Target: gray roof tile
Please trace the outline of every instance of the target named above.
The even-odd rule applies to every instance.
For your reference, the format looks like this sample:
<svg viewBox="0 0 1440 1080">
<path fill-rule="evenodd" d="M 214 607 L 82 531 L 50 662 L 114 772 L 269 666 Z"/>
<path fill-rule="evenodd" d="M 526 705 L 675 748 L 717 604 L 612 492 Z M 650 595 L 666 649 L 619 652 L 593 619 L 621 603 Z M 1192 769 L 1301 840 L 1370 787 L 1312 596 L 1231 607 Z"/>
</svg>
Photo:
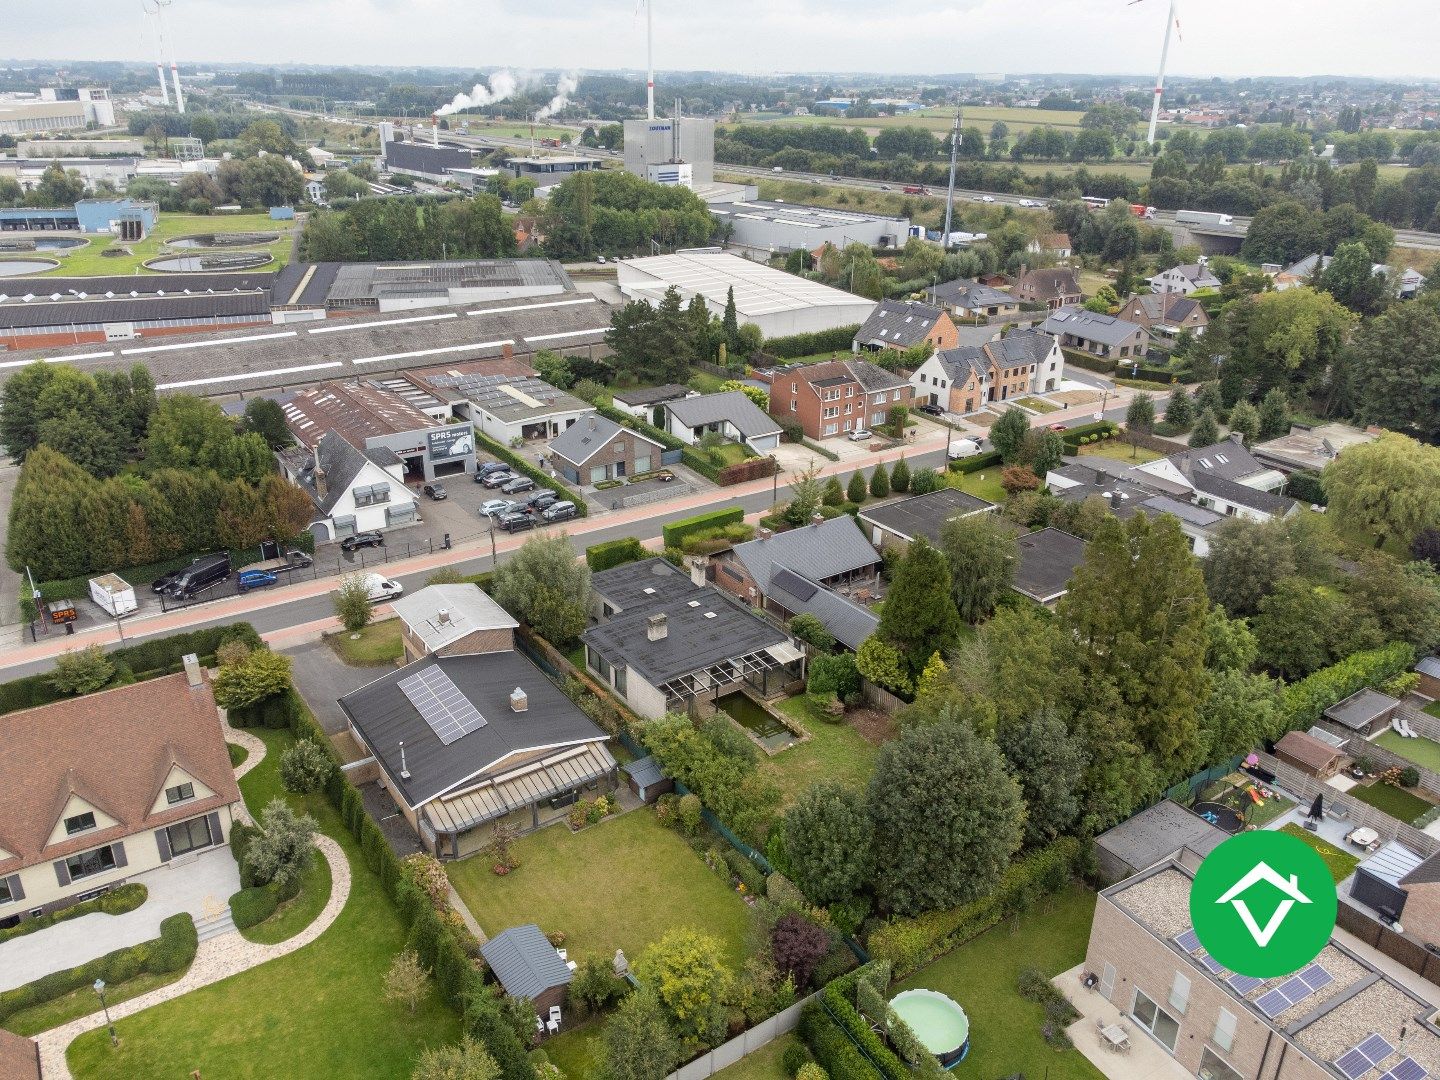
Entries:
<svg viewBox="0 0 1440 1080">
<path fill-rule="evenodd" d="M 814 616 L 839 642 L 852 650 L 857 650 L 862 642 L 874 633 L 879 623 L 879 617 L 869 610 L 841 595 L 783 567 L 777 566 L 770 579 L 767 596 L 793 614 L 807 613 Z"/>
<path fill-rule="evenodd" d="M 773 434 L 780 431 L 780 425 L 740 390 L 735 390 L 666 402 L 665 407 L 683 427 L 697 427 L 728 421 L 747 439 Z"/>
<path fill-rule="evenodd" d="M 551 453 L 576 466 L 583 465 L 601 449 L 607 445 L 620 433 L 627 432 L 635 438 L 663 450 L 661 444 L 641 433 L 621 426 L 603 415 L 593 413 L 567 428 L 548 445 Z"/>
<path fill-rule="evenodd" d="M 509 928 L 493 936 L 481 946 L 481 954 L 509 997 L 535 999 L 547 990 L 569 984 L 574 975 L 537 925 L 532 923 Z"/>
<path fill-rule="evenodd" d="M 1072 305 L 1059 308 L 1042 325 L 1046 332 L 1057 335 L 1067 334 L 1086 340 L 1113 346 L 1118 346 L 1130 342 L 1138 335 L 1143 338 L 1146 332 L 1143 327 L 1111 315 L 1096 313 Z"/>
<path fill-rule="evenodd" d="M 864 344 L 878 341 L 904 348 L 912 346 L 923 340 L 944 315 L 940 309 L 923 303 L 882 300 L 856 334 L 856 339 Z"/>
<path fill-rule="evenodd" d="M 942 526 L 951 518 L 994 509 L 993 504 L 953 488 L 946 487 L 923 495 L 914 496 L 860 510 L 861 519 L 880 526 L 906 539 L 923 537 L 933 544 L 938 544 Z"/>
<path fill-rule="evenodd" d="M 854 519 L 847 513 L 834 518 L 776 534 L 767 539 L 756 539 L 734 546 L 733 554 L 755 582 L 771 581 L 773 566 L 780 565 L 817 582 L 879 564 L 880 558 Z"/>
</svg>

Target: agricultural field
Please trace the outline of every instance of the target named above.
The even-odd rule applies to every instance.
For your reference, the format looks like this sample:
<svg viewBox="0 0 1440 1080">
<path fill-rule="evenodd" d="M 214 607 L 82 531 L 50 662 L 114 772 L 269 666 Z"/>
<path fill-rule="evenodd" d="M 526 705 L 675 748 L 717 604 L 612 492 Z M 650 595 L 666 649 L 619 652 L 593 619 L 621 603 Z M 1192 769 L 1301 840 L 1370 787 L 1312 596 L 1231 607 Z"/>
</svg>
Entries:
<svg viewBox="0 0 1440 1080">
<path fill-rule="evenodd" d="M 953 122 L 954 108 L 928 108 L 907 114 L 850 120 L 840 116 L 778 116 L 756 119 L 746 118 L 745 123 L 814 124 L 863 129 L 872 137 L 886 127 L 922 127 L 938 133 L 948 132 Z M 963 124 L 978 127 L 988 136 L 990 126 L 997 121 L 1006 122 L 1012 136 L 1043 126 L 1078 130 L 1083 112 L 983 106 L 962 108 Z"/>
</svg>

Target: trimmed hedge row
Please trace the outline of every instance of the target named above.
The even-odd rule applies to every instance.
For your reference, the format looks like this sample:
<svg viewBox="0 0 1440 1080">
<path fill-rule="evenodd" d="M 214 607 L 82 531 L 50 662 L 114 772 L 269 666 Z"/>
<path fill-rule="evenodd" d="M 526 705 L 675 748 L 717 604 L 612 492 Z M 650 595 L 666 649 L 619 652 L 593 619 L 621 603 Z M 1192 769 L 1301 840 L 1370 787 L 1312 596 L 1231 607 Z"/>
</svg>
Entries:
<svg viewBox="0 0 1440 1080">
<path fill-rule="evenodd" d="M 663 543 L 666 548 L 681 546 L 684 539 L 692 535 L 727 525 L 743 523 L 744 511 L 739 505 L 707 512 L 664 525 L 662 529 Z"/>
<path fill-rule="evenodd" d="M 0 930 L 0 942 L 11 940 L 79 916 L 95 913 L 118 915 L 134 910 L 143 904 L 148 896 L 148 888 L 137 882 L 131 882 L 110 890 L 96 898 L 66 907 L 55 912 L 23 920 L 15 926 L 5 930 Z"/>
<path fill-rule="evenodd" d="M 585 499 L 580 495 L 510 450 L 475 429 L 474 432 L 477 443 L 498 460 L 508 465 L 514 470 L 535 480 L 537 484 L 554 492 L 558 498 L 570 501 L 575 504 L 577 517 L 585 517 L 588 513 L 588 507 Z"/>
<path fill-rule="evenodd" d="M 850 351 L 855 337 L 860 328 L 860 323 L 820 331 L 798 334 L 765 340 L 762 347 L 765 353 L 785 359 L 789 359 L 831 351 Z"/>
<path fill-rule="evenodd" d="M 821 1054 L 834 1052 L 831 1045 L 811 1046 L 812 1051 L 832 1078 L 841 1075 L 873 1077 L 876 1071 L 886 1080 L 914 1080 L 914 1074 L 909 1065 L 900 1058 L 872 1028 L 866 1019 L 851 1002 L 857 981 L 874 965 L 867 965 L 830 982 L 818 994 L 819 1007 L 858 1060 L 864 1063 L 864 1071 L 858 1074 L 852 1072 L 836 1073 Z M 846 1055 L 842 1055 L 842 1070 L 854 1067 Z"/>
<path fill-rule="evenodd" d="M 587 565 L 592 572 L 599 572 L 621 565 L 650 557 L 651 553 L 634 537 L 624 537 L 619 539 L 592 545 L 586 548 L 585 555 Z"/>
<path fill-rule="evenodd" d="M 1306 729 L 1319 722 L 1324 711 L 1359 690 L 1377 687 L 1396 675 L 1409 670 L 1415 661 L 1415 650 L 1406 642 L 1393 642 L 1378 649 L 1359 652 L 1285 687 L 1282 696 L 1284 723 L 1282 730 L 1273 734 L 1277 738 L 1285 731 Z"/>
<path fill-rule="evenodd" d="M 1082 855 L 1084 847 L 1078 838 L 1065 837 L 1009 865 L 994 890 L 984 897 L 958 907 L 909 918 L 895 917 L 871 933 L 866 945 L 874 958 L 892 963 L 896 978 L 904 977 L 1024 909 L 1038 897 L 1059 891 L 1070 879 Z"/>
<path fill-rule="evenodd" d="M 999 451 L 989 452 L 958 460 L 952 460 L 947 464 L 950 471 L 961 474 L 968 474 L 1003 464 L 1003 458 Z"/>
<path fill-rule="evenodd" d="M 719 486 L 732 486 L 758 479 L 772 477 L 779 469 L 774 457 L 757 457 L 721 468 L 713 480 Z"/>
<path fill-rule="evenodd" d="M 1062 353 L 1067 364 L 1073 364 L 1084 369 L 1106 374 L 1114 373 L 1117 365 L 1115 361 L 1081 352 L 1062 348 Z"/>
<path fill-rule="evenodd" d="M 831 1080 L 875 1080 L 875 1070 L 846 1035 L 844 1030 L 828 1015 L 818 996 L 802 1009 L 798 1033 L 801 1039 Z"/>
<path fill-rule="evenodd" d="M 1328 501 L 1319 473 L 1307 470 L 1301 470 L 1290 474 L 1284 493 L 1293 498 L 1312 504 L 1322 506 L 1328 505 Z"/>
<path fill-rule="evenodd" d="M 198 947 L 198 935 L 192 916 L 183 912 L 171 916 L 162 921 L 158 938 L 109 953 L 80 966 L 57 972 L 0 994 L 0 1021 L 4 1021 L 17 1012 L 54 1000 L 102 979 L 109 985 L 119 985 L 142 974 L 164 975 L 180 971 L 190 964 Z"/>
</svg>

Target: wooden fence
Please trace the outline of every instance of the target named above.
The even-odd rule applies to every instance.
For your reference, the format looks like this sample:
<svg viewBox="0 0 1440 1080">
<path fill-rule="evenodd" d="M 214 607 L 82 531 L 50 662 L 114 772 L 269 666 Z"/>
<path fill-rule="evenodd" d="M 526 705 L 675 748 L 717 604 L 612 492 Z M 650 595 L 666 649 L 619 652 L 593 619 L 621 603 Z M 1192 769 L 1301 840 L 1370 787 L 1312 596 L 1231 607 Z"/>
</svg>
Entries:
<svg viewBox="0 0 1440 1080">
<path fill-rule="evenodd" d="M 862 678 L 861 695 L 866 704 L 891 716 L 895 715 L 897 711 L 905 707 L 908 703 L 898 696 Z"/>
</svg>

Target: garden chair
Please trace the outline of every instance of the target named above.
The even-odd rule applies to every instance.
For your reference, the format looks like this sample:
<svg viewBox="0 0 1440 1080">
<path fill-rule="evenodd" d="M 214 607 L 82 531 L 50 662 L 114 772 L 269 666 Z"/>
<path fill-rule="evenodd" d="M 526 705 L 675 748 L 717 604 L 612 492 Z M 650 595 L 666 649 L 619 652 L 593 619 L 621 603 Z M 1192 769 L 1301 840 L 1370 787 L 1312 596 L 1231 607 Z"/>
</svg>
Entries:
<svg viewBox="0 0 1440 1080">
<path fill-rule="evenodd" d="M 559 1006 L 551 1006 L 549 1010 L 547 1027 L 550 1033 L 556 1033 L 560 1030 L 562 1019 L 561 1010 Z"/>
</svg>

